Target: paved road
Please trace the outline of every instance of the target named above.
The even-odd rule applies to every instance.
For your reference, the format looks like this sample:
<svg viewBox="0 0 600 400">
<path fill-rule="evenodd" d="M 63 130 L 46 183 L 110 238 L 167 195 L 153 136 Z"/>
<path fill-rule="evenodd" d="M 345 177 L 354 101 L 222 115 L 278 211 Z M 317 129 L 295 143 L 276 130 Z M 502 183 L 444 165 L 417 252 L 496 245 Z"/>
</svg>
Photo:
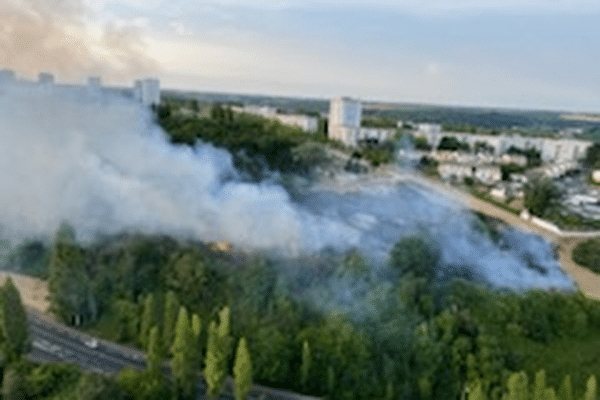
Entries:
<svg viewBox="0 0 600 400">
<path fill-rule="evenodd" d="M 86 370 L 104 374 L 118 374 L 123 368 L 132 367 L 141 370 L 145 368 L 145 354 L 137 349 L 119 345 L 115 343 L 98 339 L 98 347 L 92 348 L 85 344 L 91 337 L 76 330 L 63 325 L 34 309 L 27 308 L 32 344 L 32 350 L 27 357 L 31 360 L 39 363 L 62 362 L 76 364 Z M 320 400 L 316 397 L 306 396 L 291 392 L 278 390 L 255 384 L 248 399 L 277 400 Z M 225 385 L 221 399 L 233 399 L 233 383 L 229 377 Z M 198 377 L 197 393 L 206 393 L 206 387 L 201 376 Z M 166 364 L 163 372 L 169 375 L 169 369 Z"/>
<path fill-rule="evenodd" d="M 38 361 L 59 361 L 76 364 L 85 369 L 100 373 L 115 374 L 127 367 L 133 367 L 139 369 L 143 369 L 145 365 L 143 353 L 137 350 L 128 348 L 109 342 L 98 340 L 98 346 L 94 349 L 84 343 L 92 338 L 91 337 L 60 324 L 34 310 L 28 310 L 28 317 L 30 328 L 30 335 L 32 339 L 32 350 L 30 357 Z"/>
</svg>

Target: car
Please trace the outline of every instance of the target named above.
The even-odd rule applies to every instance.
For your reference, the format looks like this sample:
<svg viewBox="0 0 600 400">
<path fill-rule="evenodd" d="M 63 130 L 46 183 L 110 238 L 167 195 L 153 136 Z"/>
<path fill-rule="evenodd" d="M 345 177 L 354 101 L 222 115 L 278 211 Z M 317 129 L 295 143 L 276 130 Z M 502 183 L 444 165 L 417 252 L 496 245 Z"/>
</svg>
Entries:
<svg viewBox="0 0 600 400">
<path fill-rule="evenodd" d="M 98 340 L 94 338 L 92 338 L 90 339 L 85 341 L 84 344 L 89 348 L 94 349 L 98 348 Z"/>
</svg>

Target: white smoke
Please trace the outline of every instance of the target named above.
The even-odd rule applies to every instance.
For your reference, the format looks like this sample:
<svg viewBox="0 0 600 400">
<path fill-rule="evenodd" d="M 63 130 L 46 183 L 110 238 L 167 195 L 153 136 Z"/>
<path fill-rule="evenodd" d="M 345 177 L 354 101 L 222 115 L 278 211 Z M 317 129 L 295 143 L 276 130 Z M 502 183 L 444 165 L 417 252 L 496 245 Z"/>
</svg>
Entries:
<svg viewBox="0 0 600 400">
<path fill-rule="evenodd" d="M 573 287 L 572 281 L 561 272 L 548 244 L 533 236 L 510 230 L 503 233 L 505 249 L 501 250 L 483 235 L 472 229 L 471 216 L 450 201 L 410 187 L 380 187 L 347 194 L 320 191 L 311 194 L 300 204 L 294 203 L 282 187 L 272 184 L 253 184 L 241 182 L 237 177 L 230 154 L 209 145 L 199 145 L 194 148 L 170 145 L 165 135 L 153 121 L 150 112 L 130 99 L 74 89 L 47 88 L 19 83 L 0 86 L 0 222 L 4 235 L 15 241 L 28 237 L 51 237 L 62 221 L 66 221 L 73 225 L 81 240 L 92 240 L 96 235 L 133 231 L 160 233 L 209 241 L 224 240 L 246 250 L 277 250 L 289 255 L 310 254 L 325 248 L 344 250 L 356 247 L 374 259 L 382 260 L 400 236 L 425 230 L 440 243 L 444 265 L 465 265 L 485 280 L 507 287 Z M 527 267 L 533 263 L 537 269 Z"/>
<path fill-rule="evenodd" d="M 115 233 L 123 231 L 159 232 L 207 240 L 226 240 L 246 249 L 282 249 L 293 254 L 303 251 L 312 251 L 323 243 L 331 245 L 340 240 L 347 245 L 353 243 L 355 232 L 343 232 L 341 225 L 319 220 L 294 208 L 286 191 L 276 185 L 243 183 L 236 180 L 231 158 L 227 152 L 205 145 L 194 148 L 170 145 L 161 129 L 151 122 L 151 114 L 135 102 L 119 97 L 95 97 L 83 90 L 54 88 L 50 91 L 34 86 L 16 85 L 0 96 L 0 185 L 1 225 L 14 236 L 49 236 L 65 220 L 72 224 L 82 239 L 91 239 L 98 233 Z"/>
</svg>

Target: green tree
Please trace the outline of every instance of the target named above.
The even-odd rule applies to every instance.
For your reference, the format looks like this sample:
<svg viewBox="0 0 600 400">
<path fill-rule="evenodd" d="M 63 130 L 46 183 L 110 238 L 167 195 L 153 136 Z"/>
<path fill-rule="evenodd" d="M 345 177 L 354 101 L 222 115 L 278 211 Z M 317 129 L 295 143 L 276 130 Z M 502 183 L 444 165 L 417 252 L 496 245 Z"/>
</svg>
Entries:
<svg viewBox="0 0 600 400">
<path fill-rule="evenodd" d="M 530 184 L 526 186 L 524 194 L 524 206 L 529 210 L 531 214 L 542 217 L 547 209 L 549 208 L 560 195 L 560 193 L 550 179 L 539 179 L 531 182 Z"/>
<path fill-rule="evenodd" d="M 468 143 L 460 142 L 456 137 L 452 136 L 443 136 L 438 146 L 438 150 L 444 150 L 455 151 L 460 150 L 465 151 L 469 151 L 470 147 Z"/>
<path fill-rule="evenodd" d="M 2 338 L 2 345 L 5 359 L 9 362 L 13 362 L 20 359 L 22 355 L 28 351 L 30 346 L 29 331 L 26 312 L 24 307 L 18 290 L 9 276 L 0 289 L 0 326 Z"/>
<path fill-rule="evenodd" d="M 225 359 L 219 339 L 218 328 L 215 321 L 211 321 L 208 328 L 208 340 L 206 352 L 205 367 L 204 373 L 208 388 L 208 394 L 212 399 L 216 399 L 220 392 L 226 375 L 226 364 L 223 359 Z"/>
<path fill-rule="evenodd" d="M 86 269 L 86 257 L 84 251 L 74 241 L 74 233 L 68 225 L 63 225 L 57 232 L 49 264 L 49 292 L 52 309 L 68 324 L 79 325 L 87 321 L 94 321 L 98 313 L 96 301 L 93 295 L 91 282 Z"/>
<path fill-rule="evenodd" d="M 191 307 L 203 303 L 206 290 L 209 283 L 208 261 L 201 251 L 192 247 L 187 249 L 187 247 L 174 253 L 169 259 L 169 261 L 162 272 L 163 280 L 167 289 L 177 293 L 177 297 L 181 304 Z"/>
<path fill-rule="evenodd" d="M 2 392 L 1 390 L 3 400 L 23 400 L 27 399 L 27 390 L 26 386 L 25 377 L 23 373 L 14 368 L 7 368 L 4 372 L 2 383 Z"/>
<path fill-rule="evenodd" d="M 590 377 L 587 382 L 586 387 L 586 391 L 584 396 L 584 400 L 596 400 L 597 398 L 597 385 L 595 376 L 590 376 Z"/>
<path fill-rule="evenodd" d="M 545 400 L 546 390 L 546 377 L 545 372 L 546 371 L 542 370 L 536 373 L 535 377 L 532 400 Z"/>
<path fill-rule="evenodd" d="M 139 341 L 144 349 L 148 350 L 149 346 L 150 333 L 152 328 L 158 325 L 157 311 L 157 307 L 155 303 L 154 296 L 152 293 L 149 293 L 144 300 L 144 304 L 140 327 Z"/>
<path fill-rule="evenodd" d="M 306 340 L 303 342 L 302 353 L 300 371 L 300 383 L 303 390 L 308 390 L 308 384 L 310 379 L 311 365 L 312 360 L 311 359 L 311 355 L 310 346 Z"/>
<path fill-rule="evenodd" d="M 423 277 L 430 280 L 434 278 L 436 273 L 439 256 L 439 251 L 436 249 L 422 236 L 415 235 L 403 237 L 399 242 L 395 244 L 390 253 L 390 262 L 391 266 L 399 271 L 401 275 L 411 272 L 417 277 Z"/>
<path fill-rule="evenodd" d="M 194 362 L 195 368 L 200 369 L 202 361 L 203 350 L 201 341 L 202 327 L 200 316 L 196 313 L 192 315 L 191 326 L 193 338 L 192 345 L 194 347 L 192 351 L 195 357 Z"/>
<path fill-rule="evenodd" d="M 124 398 L 123 394 L 117 382 L 113 379 L 102 375 L 87 373 L 81 377 L 77 386 L 77 390 L 78 400 L 119 400 Z"/>
<path fill-rule="evenodd" d="M 572 259 L 578 264 L 591 270 L 596 273 L 600 273 L 600 240 L 596 239 L 590 239 L 576 245 L 572 252 Z"/>
<path fill-rule="evenodd" d="M 585 165 L 589 168 L 596 169 L 600 168 L 600 143 L 595 143 L 591 146 L 587 148 L 584 160 Z"/>
<path fill-rule="evenodd" d="M 228 359 L 230 343 L 230 330 L 229 307 L 224 307 L 219 314 L 219 326 L 215 321 L 211 321 L 208 331 L 208 340 L 206 353 L 204 374 L 206 379 L 209 391 L 210 398 L 216 398 L 220 392 L 225 378 L 227 374 Z"/>
<path fill-rule="evenodd" d="M 529 400 L 529 392 L 527 376 L 525 372 L 521 372 L 519 373 L 514 373 L 509 376 L 507 384 L 507 393 L 506 400 Z"/>
<path fill-rule="evenodd" d="M 235 400 L 245 400 L 252 386 L 252 366 L 250 354 L 246 343 L 246 339 L 242 337 L 239 342 L 236 354 L 234 365 L 235 395 Z"/>
<path fill-rule="evenodd" d="M 173 291 L 169 291 L 166 295 L 164 310 L 163 331 L 163 344 L 168 351 L 170 351 L 173 342 L 175 326 L 180 306 L 179 301 L 176 295 Z"/>
<path fill-rule="evenodd" d="M 174 342 L 172 352 L 173 356 L 172 361 L 172 371 L 180 398 L 186 399 L 191 397 L 193 392 L 195 380 L 194 378 L 193 363 L 196 357 L 190 346 L 193 342 L 194 338 L 189 319 L 187 310 L 183 305 L 180 309 L 176 326 Z"/>
<path fill-rule="evenodd" d="M 163 358 L 163 349 L 160 343 L 160 338 L 159 331 L 157 326 L 153 326 L 150 331 L 148 345 L 147 366 L 147 370 L 150 377 L 155 377 L 161 374 L 161 366 Z"/>
<path fill-rule="evenodd" d="M 571 379 L 570 375 L 566 375 L 563 380 L 558 392 L 558 396 L 560 400 L 573 400 L 573 391 L 572 386 Z"/>
</svg>

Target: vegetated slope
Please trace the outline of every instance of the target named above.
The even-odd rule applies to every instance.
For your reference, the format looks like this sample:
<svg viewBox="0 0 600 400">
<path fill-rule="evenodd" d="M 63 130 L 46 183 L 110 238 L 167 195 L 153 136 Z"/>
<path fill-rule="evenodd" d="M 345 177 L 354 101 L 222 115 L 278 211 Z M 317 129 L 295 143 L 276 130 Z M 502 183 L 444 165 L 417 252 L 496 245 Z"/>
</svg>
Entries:
<svg viewBox="0 0 600 400">
<path fill-rule="evenodd" d="M 572 258 L 576 263 L 582 266 L 587 268 L 596 273 L 600 273 L 600 240 L 596 239 L 591 239 L 580 243 L 573 249 Z"/>
<path fill-rule="evenodd" d="M 260 256 L 244 258 L 213 251 L 199 243 L 186 243 L 159 236 L 123 235 L 85 246 L 75 242 L 56 240 L 50 251 L 51 300 L 58 311 L 68 322 L 72 313 L 80 313 L 88 327 L 114 340 L 144 345 L 147 325 L 159 326 L 163 348 L 170 348 L 172 337 L 164 334 L 174 328 L 173 304 L 184 307 L 201 320 L 200 350 L 206 346 L 206 328 L 222 307 L 229 306 L 231 311 L 231 332 L 233 343 L 243 336 L 247 339 L 256 382 L 315 395 L 346 399 L 384 398 L 388 392 L 401 397 L 459 398 L 463 388 L 475 379 L 484 382 L 489 393 L 504 393 L 508 372 L 524 370 L 532 374 L 543 368 L 547 370 L 549 383 L 558 387 L 565 374 L 570 374 L 575 387 L 582 391 L 589 374 L 600 376 L 600 360 L 585 356 L 600 334 L 600 304 L 579 294 L 538 291 L 521 292 L 501 291 L 459 279 L 441 278 L 436 274 L 439 252 L 426 236 L 407 237 L 397 244 L 386 266 L 373 265 L 354 251 L 343 254 L 327 253 L 296 259 L 270 259 Z M 204 365 L 199 355 L 196 369 Z M 81 301 L 63 302 L 62 297 Z M 307 378 L 300 379 L 304 370 Z"/>
</svg>

